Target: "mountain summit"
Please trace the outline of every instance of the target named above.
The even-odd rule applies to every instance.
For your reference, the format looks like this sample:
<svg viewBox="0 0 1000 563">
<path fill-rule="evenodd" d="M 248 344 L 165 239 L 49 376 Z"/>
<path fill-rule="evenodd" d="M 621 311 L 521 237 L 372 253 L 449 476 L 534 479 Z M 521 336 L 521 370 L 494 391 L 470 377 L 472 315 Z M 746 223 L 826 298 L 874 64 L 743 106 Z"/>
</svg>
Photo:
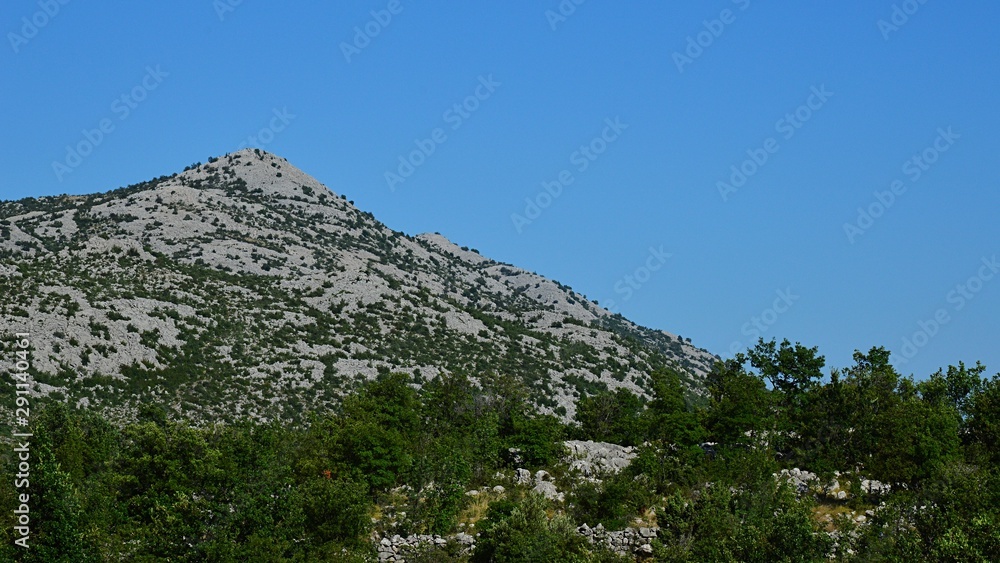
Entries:
<svg viewBox="0 0 1000 563">
<path fill-rule="evenodd" d="M 702 394 L 701 380 L 716 357 L 666 332 L 644 328 L 606 310 L 566 286 L 514 266 L 490 260 L 437 234 L 410 236 L 390 229 L 282 158 L 258 149 L 247 149 L 192 166 L 179 173 L 101 194 L 0 201 L 0 281 L 7 296 L 0 313 L 7 330 L 33 334 L 35 392 L 130 419 L 141 402 L 156 402 L 175 415 L 196 421 L 227 420 L 237 416 L 299 418 L 306 410 L 331 406 L 357 383 L 394 370 L 411 373 L 417 385 L 443 371 L 510 375 L 524 382 L 541 411 L 572 417 L 576 398 L 600 389 L 624 387 L 646 396 L 652 370 L 671 365 L 681 371 L 691 392 Z"/>
</svg>

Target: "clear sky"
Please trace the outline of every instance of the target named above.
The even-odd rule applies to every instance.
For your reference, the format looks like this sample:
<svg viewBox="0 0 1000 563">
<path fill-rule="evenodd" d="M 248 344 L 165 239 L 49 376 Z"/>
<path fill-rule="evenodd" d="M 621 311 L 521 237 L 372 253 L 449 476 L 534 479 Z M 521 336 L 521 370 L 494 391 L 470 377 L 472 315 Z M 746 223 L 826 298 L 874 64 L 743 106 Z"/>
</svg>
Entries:
<svg viewBox="0 0 1000 563">
<path fill-rule="evenodd" d="M 990 374 L 1000 371 L 1000 263 L 1000 194 L 999 39 L 1000 4 L 986 1 L 894 0 L 782 3 L 742 0 L 683 2 L 571 0 L 270 2 L 241 0 L 106 3 L 69 0 L 9 0 L 0 14 L 3 129 L 0 198 L 91 193 L 149 179 L 248 145 L 280 154 L 391 227 L 413 234 L 437 230 L 457 243 L 561 281 L 642 324 L 675 332 L 724 357 L 760 335 L 818 346 L 831 367 L 847 367 L 854 350 L 886 345 L 903 373 L 922 377 L 950 363 L 984 361 Z"/>
</svg>

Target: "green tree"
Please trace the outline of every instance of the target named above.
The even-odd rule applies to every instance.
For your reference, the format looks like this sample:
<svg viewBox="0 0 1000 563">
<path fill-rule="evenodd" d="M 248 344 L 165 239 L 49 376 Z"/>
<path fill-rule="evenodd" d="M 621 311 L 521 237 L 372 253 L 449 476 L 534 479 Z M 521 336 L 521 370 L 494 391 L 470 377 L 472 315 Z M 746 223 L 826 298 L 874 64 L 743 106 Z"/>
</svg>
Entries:
<svg viewBox="0 0 1000 563">
<path fill-rule="evenodd" d="M 787 444 L 786 438 L 793 434 L 798 434 L 807 423 L 807 413 L 813 407 L 807 403 L 815 395 L 811 392 L 820 384 L 825 360 L 816 347 L 808 348 L 798 343 L 792 345 L 786 338 L 778 346 L 775 340 L 766 342 L 761 338 L 757 345 L 746 353 L 751 365 L 759 372 L 762 377 L 770 382 L 778 408 L 777 427 L 779 434 L 774 437 L 779 440 L 778 447 L 784 449 Z"/>
<path fill-rule="evenodd" d="M 38 457 L 32 469 L 29 490 L 33 535 L 25 561 L 35 561 L 49 563 L 72 563 L 98 560 L 94 553 L 96 547 L 86 539 L 82 525 L 83 515 L 79 496 L 70 474 L 62 470 L 49 444 L 42 443 L 37 446 Z"/>
<path fill-rule="evenodd" d="M 627 446 L 635 446 L 641 442 L 645 434 L 644 421 L 641 415 L 643 406 L 639 398 L 627 389 L 621 388 L 614 392 L 607 390 L 601 391 L 594 395 L 582 397 L 577 403 L 575 418 L 580 427 L 580 433 L 584 439 L 614 443 Z"/>
<path fill-rule="evenodd" d="M 622 529 L 631 524 L 633 518 L 642 514 L 658 499 L 653 491 L 653 484 L 648 476 L 639 476 L 627 470 L 606 477 L 601 483 L 582 482 L 575 485 L 570 497 L 571 513 L 576 522 L 586 523 L 592 526 L 601 523 L 605 529 L 614 530 Z"/>
<path fill-rule="evenodd" d="M 482 392 L 478 399 L 488 411 L 496 413 L 501 434 L 505 436 L 509 434 L 513 427 L 513 420 L 517 417 L 526 415 L 532 411 L 528 403 L 528 389 L 522 380 L 509 373 L 483 373 L 478 377 Z"/>
<path fill-rule="evenodd" d="M 959 423 L 953 408 L 921 399 L 911 390 L 916 388 L 911 379 L 903 379 L 900 384 L 901 400 L 880 419 L 878 425 L 882 434 L 888 438 L 881 446 L 878 454 L 870 456 L 868 467 L 872 476 L 881 480 L 897 483 L 905 483 L 912 487 L 932 476 L 939 466 L 955 460 L 960 456 Z"/>
<path fill-rule="evenodd" d="M 985 381 L 972 395 L 967 406 L 968 418 L 966 422 L 968 450 L 970 456 L 995 466 L 1000 465 L 1000 373 Z"/>
<path fill-rule="evenodd" d="M 499 463 L 502 444 L 500 438 L 500 414 L 496 409 L 496 403 L 483 388 L 475 386 L 465 374 L 443 374 L 426 383 L 422 389 L 423 420 L 425 425 L 418 443 L 419 449 L 426 450 L 430 448 L 430 443 L 440 439 L 450 439 L 453 447 L 459 449 L 472 470 L 472 479 L 483 480 L 494 473 Z"/>
<path fill-rule="evenodd" d="M 298 493 L 305 517 L 305 529 L 314 543 L 320 545 L 330 543 L 355 547 L 362 545 L 366 540 L 371 527 L 371 505 L 367 498 L 367 490 L 364 485 L 350 480 L 315 477 L 306 480 L 298 486 Z"/>
<path fill-rule="evenodd" d="M 713 439 L 724 444 L 757 443 L 762 433 L 770 428 L 771 396 L 763 380 L 745 369 L 746 357 L 738 353 L 734 359 L 717 362 L 706 378 L 706 384 L 709 394 L 709 403 L 705 418 L 705 423 Z"/>
<path fill-rule="evenodd" d="M 584 562 L 589 560 L 590 554 L 586 540 L 577 533 L 571 521 L 565 516 L 557 515 L 550 519 L 546 513 L 547 501 L 539 495 L 530 494 L 519 502 L 499 501 L 491 504 L 486 517 L 480 525 L 480 535 L 472 561 L 496 563 L 535 561 Z"/>
<path fill-rule="evenodd" d="M 737 488 L 721 483 L 709 484 L 695 494 L 687 495 L 679 492 L 669 496 L 656 517 L 660 526 L 660 539 L 654 542 L 654 555 L 658 561 L 689 561 L 693 562 L 724 561 L 819 561 L 826 556 L 832 540 L 819 530 L 812 518 L 810 500 L 797 498 L 791 488 L 768 479 L 755 485 Z"/>
<path fill-rule="evenodd" d="M 866 354 L 855 350 L 854 355 L 855 365 L 845 370 L 843 380 L 846 399 L 851 406 L 850 419 L 851 437 L 845 446 L 847 457 L 846 461 L 854 465 L 869 466 L 878 459 L 884 446 L 894 439 L 891 429 L 893 424 L 891 418 L 896 414 L 901 398 L 896 391 L 901 377 L 889 362 L 890 352 L 882 347 L 874 347 Z"/>
<path fill-rule="evenodd" d="M 809 467 L 813 471 L 831 477 L 833 472 L 847 468 L 853 464 L 849 452 L 854 439 L 854 413 L 855 405 L 849 388 L 841 377 L 839 370 L 833 370 L 827 384 L 815 387 L 809 392 L 812 396 L 806 401 L 812 406 L 803 415 L 803 420 L 793 444 L 793 462 Z"/>
<path fill-rule="evenodd" d="M 818 348 L 807 348 L 798 343 L 792 345 L 786 338 L 778 346 L 775 340 L 767 341 L 760 339 L 757 345 L 746 353 L 752 366 L 760 371 L 762 376 L 769 380 L 773 388 L 782 395 L 786 404 L 793 404 L 812 386 L 816 385 L 822 377 L 822 369 L 825 364 L 825 359 L 817 354 Z"/>
<path fill-rule="evenodd" d="M 397 484 L 399 478 L 409 467 L 412 461 L 410 453 L 410 443 L 403 434 L 392 427 L 384 426 L 368 420 L 336 419 L 324 428 L 330 431 L 331 444 L 328 450 L 329 469 L 337 476 L 355 481 L 366 482 L 373 493 L 386 490 Z"/>
<path fill-rule="evenodd" d="M 958 461 L 954 461 L 939 466 L 932 477 L 924 481 L 919 488 L 895 493 L 889 497 L 868 525 L 860 529 L 861 533 L 856 546 L 859 556 L 868 560 L 891 561 L 992 561 L 1000 550 L 1000 510 L 1000 481 L 995 471 Z"/>
<path fill-rule="evenodd" d="M 298 485 L 292 470 L 292 460 L 296 433 L 282 428 L 276 421 L 265 424 L 243 422 L 218 429 L 218 445 L 226 476 L 225 497 L 230 503 L 230 513 L 217 537 L 216 545 L 206 551 L 213 558 L 221 561 L 270 560 L 280 561 L 284 557 L 290 557 L 306 533 L 302 497 L 296 493 Z"/>
<path fill-rule="evenodd" d="M 341 415 L 312 416 L 310 425 L 298 447 L 296 466 L 299 477 L 304 479 L 329 473 L 337 478 L 367 483 L 372 494 L 385 490 L 395 485 L 412 463 L 412 446 L 420 432 L 421 418 L 421 406 L 417 393 L 409 384 L 409 375 L 391 372 L 367 383 L 355 394 L 344 399 Z"/>
<path fill-rule="evenodd" d="M 45 443 L 49 448 L 61 470 L 66 473 L 79 485 L 83 482 L 86 471 L 85 465 L 89 454 L 87 445 L 78 421 L 78 417 L 74 416 L 66 405 L 61 403 L 51 403 L 44 406 L 35 422 L 36 432 L 39 436 L 39 441 Z"/>
<path fill-rule="evenodd" d="M 666 443 L 684 446 L 697 444 L 703 440 L 706 434 L 704 429 L 685 397 L 685 392 L 678 373 L 670 368 L 651 373 L 653 397 L 644 415 L 646 419 L 644 425 L 647 429 L 647 438 L 654 440 L 661 440 Z"/>
<path fill-rule="evenodd" d="M 367 383 L 355 394 L 347 397 L 343 404 L 343 412 L 345 417 L 353 420 L 369 422 L 387 429 L 395 430 L 407 438 L 414 436 L 419 429 L 420 419 L 420 402 L 416 390 L 410 386 L 410 376 L 404 373 L 389 373 Z"/>
<path fill-rule="evenodd" d="M 981 389 L 984 383 L 982 374 L 987 368 L 978 362 L 973 368 L 966 368 L 964 362 L 959 362 L 958 366 L 949 366 L 946 371 L 939 370 L 921 384 L 921 395 L 927 400 L 946 405 L 951 407 L 962 422 L 968 417 L 971 398 Z"/>
<path fill-rule="evenodd" d="M 945 379 L 939 377 L 917 384 L 910 378 L 901 378 L 889 361 L 889 352 L 883 348 L 872 348 L 867 355 L 855 351 L 855 365 L 846 371 L 843 394 L 849 408 L 850 436 L 840 435 L 845 442 L 842 447 L 848 461 L 862 466 L 870 477 L 884 481 L 914 485 L 932 474 L 936 466 L 957 458 L 960 453 L 959 431 L 961 420 L 956 399 L 961 399 L 950 391 Z"/>
<path fill-rule="evenodd" d="M 562 442 L 565 436 L 566 430 L 562 422 L 556 417 L 549 415 L 539 415 L 521 414 L 516 416 L 511 420 L 512 426 L 509 434 L 505 440 L 506 447 L 514 449 L 526 467 L 535 468 L 550 466 L 558 460 L 564 453 L 565 449 Z"/>
</svg>

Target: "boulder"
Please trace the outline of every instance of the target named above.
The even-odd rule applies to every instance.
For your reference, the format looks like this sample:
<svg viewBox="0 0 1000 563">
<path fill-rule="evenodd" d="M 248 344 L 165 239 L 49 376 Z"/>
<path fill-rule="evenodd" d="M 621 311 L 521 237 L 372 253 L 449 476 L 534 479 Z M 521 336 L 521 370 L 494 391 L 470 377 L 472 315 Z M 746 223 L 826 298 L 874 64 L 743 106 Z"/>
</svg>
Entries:
<svg viewBox="0 0 1000 563">
<path fill-rule="evenodd" d="M 553 500 L 564 501 L 564 494 L 558 491 L 554 483 L 550 481 L 541 481 L 536 483 L 533 491 L 544 496 L 546 499 Z"/>
<path fill-rule="evenodd" d="M 579 471 L 585 477 L 593 477 L 601 473 L 617 473 L 626 467 L 637 455 L 633 447 L 626 447 L 611 443 L 573 440 L 564 442 L 574 460 L 571 464 L 571 468 Z"/>
</svg>

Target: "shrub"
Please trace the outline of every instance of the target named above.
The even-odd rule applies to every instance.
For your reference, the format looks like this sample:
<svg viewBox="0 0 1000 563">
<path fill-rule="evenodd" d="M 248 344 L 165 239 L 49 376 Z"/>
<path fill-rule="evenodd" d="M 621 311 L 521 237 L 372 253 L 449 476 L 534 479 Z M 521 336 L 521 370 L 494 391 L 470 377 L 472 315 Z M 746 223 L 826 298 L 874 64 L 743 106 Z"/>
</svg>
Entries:
<svg viewBox="0 0 1000 563">
<path fill-rule="evenodd" d="M 504 500 L 492 503 L 480 528 L 480 536 L 472 561 L 497 563 L 531 561 L 583 562 L 588 560 L 588 545 L 585 539 L 576 533 L 574 525 L 566 516 L 556 515 L 550 520 L 546 513 L 547 501 L 539 495 L 531 494 L 518 502 Z"/>
</svg>

